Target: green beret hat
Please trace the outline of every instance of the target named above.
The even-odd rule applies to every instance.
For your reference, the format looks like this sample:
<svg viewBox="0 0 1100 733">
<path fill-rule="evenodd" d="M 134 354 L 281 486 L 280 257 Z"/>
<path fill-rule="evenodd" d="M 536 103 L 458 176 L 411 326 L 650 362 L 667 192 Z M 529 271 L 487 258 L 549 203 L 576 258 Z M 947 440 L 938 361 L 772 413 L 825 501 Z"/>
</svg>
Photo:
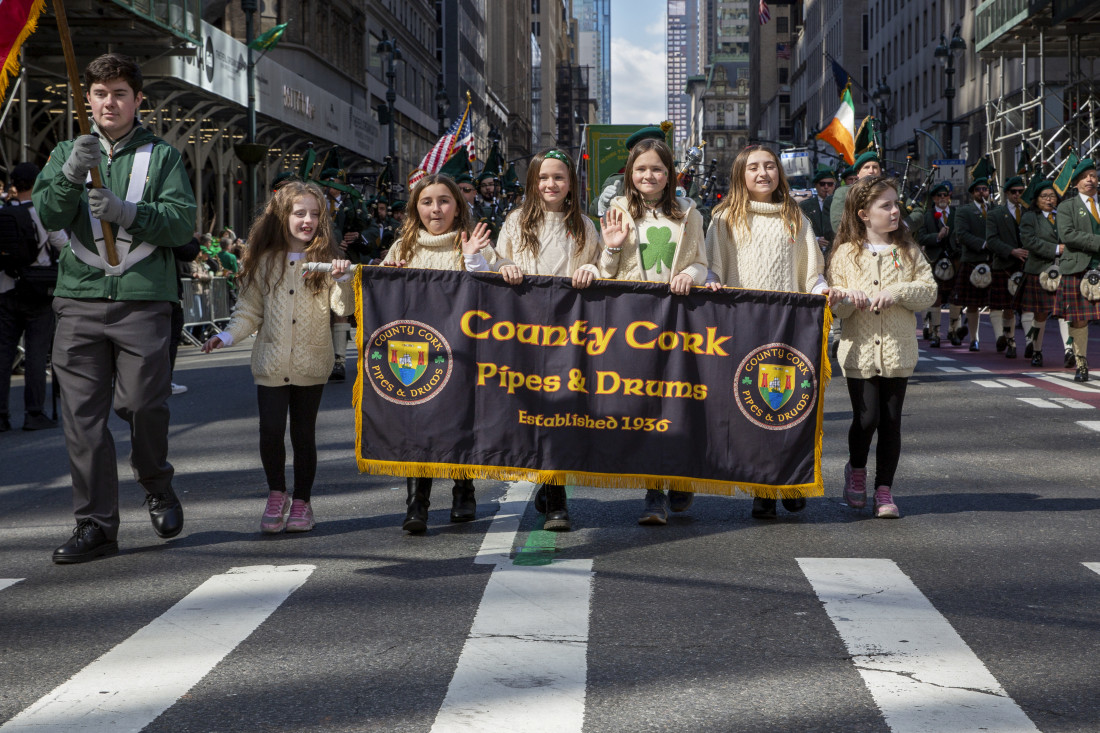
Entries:
<svg viewBox="0 0 1100 733">
<path fill-rule="evenodd" d="M 841 171 L 840 176 L 843 179 L 853 176 L 857 175 L 856 169 L 852 166 L 847 166 Z"/>
<path fill-rule="evenodd" d="M 812 183 L 816 184 L 826 179 L 830 178 L 835 179 L 835 174 L 830 170 L 822 170 L 817 173 L 812 179 Z"/>
<path fill-rule="evenodd" d="M 1024 180 L 1021 176 L 1012 176 L 1005 182 L 1003 187 L 1006 191 L 1011 188 L 1016 187 L 1024 188 L 1026 184 Z"/>
<path fill-rule="evenodd" d="M 949 183 L 945 182 L 940 182 L 931 189 L 930 195 L 934 196 L 941 192 L 946 193 L 951 193 L 951 187 Z"/>
<path fill-rule="evenodd" d="M 496 175 L 492 173 L 483 171 L 477 176 L 475 180 L 479 184 L 485 180 L 496 179 Z"/>
<path fill-rule="evenodd" d="M 320 175 L 320 179 L 323 180 L 334 179 L 339 178 L 340 172 L 337 168 L 327 168 L 322 171 Z"/>
<path fill-rule="evenodd" d="M 857 174 L 863 166 L 871 162 L 880 163 L 880 158 L 876 152 L 868 150 L 858 157 L 852 167 Z"/>
<path fill-rule="evenodd" d="M 972 192 L 975 187 L 980 186 L 988 186 L 988 179 L 984 177 L 978 177 L 973 180 L 968 187 L 968 192 Z"/>
<path fill-rule="evenodd" d="M 407 202 L 403 200 L 396 200 L 390 205 L 391 211 L 400 211 L 406 209 Z"/>
<path fill-rule="evenodd" d="M 464 183 L 462 182 L 472 183 L 473 179 L 471 175 L 467 172 L 464 172 L 454 177 L 455 183 Z"/>
<path fill-rule="evenodd" d="M 1032 198 L 1035 199 L 1043 190 L 1049 189 L 1057 191 L 1052 180 L 1042 180 L 1035 184 L 1032 193 Z"/>
<path fill-rule="evenodd" d="M 626 149 L 629 151 L 639 142 L 644 139 L 653 139 L 666 141 L 666 136 L 659 126 L 648 126 L 638 130 L 627 138 L 625 142 Z"/>
<path fill-rule="evenodd" d="M 1072 179 L 1074 182 L 1082 175 L 1089 170 L 1096 170 L 1096 163 L 1090 158 L 1086 158 L 1081 160 L 1074 170 L 1073 172 Z"/>
</svg>

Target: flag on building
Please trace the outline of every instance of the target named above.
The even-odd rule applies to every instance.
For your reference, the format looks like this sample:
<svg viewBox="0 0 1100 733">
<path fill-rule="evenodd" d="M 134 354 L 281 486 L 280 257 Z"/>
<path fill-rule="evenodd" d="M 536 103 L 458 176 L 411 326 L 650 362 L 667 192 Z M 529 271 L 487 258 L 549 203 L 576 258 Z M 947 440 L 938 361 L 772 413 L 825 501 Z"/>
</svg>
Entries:
<svg viewBox="0 0 1100 733">
<path fill-rule="evenodd" d="M 761 26 L 769 22 L 771 18 L 770 12 L 766 0 L 760 0 L 759 13 L 759 20 Z"/>
<path fill-rule="evenodd" d="M 777 43 L 777 58 L 781 59 L 790 60 L 791 58 L 791 49 L 789 44 L 783 43 Z"/>
<path fill-rule="evenodd" d="M 840 105 L 832 120 L 826 128 L 819 133 L 816 137 L 830 144 L 844 159 L 849 165 L 853 165 L 855 161 L 855 114 L 854 103 L 851 96 L 850 87 L 846 87 L 843 92 Z"/>
<path fill-rule="evenodd" d="M 466 107 L 461 117 L 457 119 L 431 149 L 423 159 L 417 169 L 410 174 L 408 181 L 409 186 L 413 186 L 424 176 L 436 173 L 458 148 L 465 146 L 470 159 L 474 159 L 474 140 L 470 114 L 471 101 L 468 95 Z"/>
<path fill-rule="evenodd" d="M 45 0 L 0 0 L 0 100 L 4 99 L 9 81 L 20 73 L 19 56 L 21 47 L 28 37 L 35 31 L 38 19 L 45 6 Z"/>
</svg>

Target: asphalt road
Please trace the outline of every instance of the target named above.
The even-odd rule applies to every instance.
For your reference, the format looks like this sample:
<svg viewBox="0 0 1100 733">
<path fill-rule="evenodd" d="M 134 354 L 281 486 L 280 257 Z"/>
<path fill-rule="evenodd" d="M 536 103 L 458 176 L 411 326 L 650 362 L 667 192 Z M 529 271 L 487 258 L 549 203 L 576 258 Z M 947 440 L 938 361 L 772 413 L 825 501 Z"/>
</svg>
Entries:
<svg viewBox="0 0 1100 733">
<path fill-rule="evenodd" d="M 1047 732 L 1100 731 L 1100 461 L 1100 380 L 1076 387 L 1053 365 L 1041 371 L 993 352 L 991 338 L 976 355 L 957 348 L 925 349 L 906 399 L 903 454 L 895 488 L 901 521 L 874 520 L 839 503 L 850 409 L 840 377 L 827 388 L 824 457 L 827 495 L 771 524 L 750 519 L 748 499 L 703 496 L 664 527 L 638 527 L 642 492 L 572 487 L 573 533 L 543 533 L 526 486 L 479 480 L 477 522 L 449 525 L 449 482 L 438 481 L 427 536 L 403 534 L 404 481 L 356 472 L 350 382 L 327 386 L 318 425 L 319 467 L 313 502 L 319 525 L 308 535 L 264 537 L 257 531 L 266 493 L 257 450 L 256 407 L 246 344 L 206 356 L 182 348 L 175 378 L 190 390 L 172 398 L 172 460 L 186 513 L 185 533 L 168 543 L 155 538 L 126 464 L 128 434 L 115 419 L 122 483 L 121 555 L 81 565 L 54 566 L 49 555 L 72 531 L 71 503 L 64 441 L 60 430 L 0 434 L 0 722 L 0 730 L 280 731 L 885 731 L 1038 730 Z M 1056 329 L 1049 329 L 1047 354 L 1059 354 Z M 11 403 L 21 405 L 21 380 L 15 379 Z"/>
</svg>

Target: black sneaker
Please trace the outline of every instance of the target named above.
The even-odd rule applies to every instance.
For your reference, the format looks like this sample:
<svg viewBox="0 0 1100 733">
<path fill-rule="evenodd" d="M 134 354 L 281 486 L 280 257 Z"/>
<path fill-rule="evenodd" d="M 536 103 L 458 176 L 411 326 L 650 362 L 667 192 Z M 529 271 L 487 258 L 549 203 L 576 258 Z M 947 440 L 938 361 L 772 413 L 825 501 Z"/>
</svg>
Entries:
<svg viewBox="0 0 1100 733">
<path fill-rule="evenodd" d="M 774 499 L 759 497 L 754 497 L 751 514 L 753 519 L 774 520 L 777 518 L 776 506 L 778 502 Z"/>
<path fill-rule="evenodd" d="M 79 522 L 74 530 L 70 539 L 54 551 L 52 558 L 54 563 L 63 564 L 84 563 L 97 557 L 118 554 L 118 541 L 108 539 L 100 526 L 91 519 L 84 519 Z"/>
<path fill-rule="evenodd" d="M 673 490 L 668 491 L 669 508 L 671 512 L 677 513 L 686 511 L 693 503 L 696 494 L 692 492 Z"/>
<path fill-rule="evenodd" d="M 0 415 L 0 433 L 10 431 L 11 429 L 11 424 L 8 415 Z"/>
<path fill-rule="evenodd" d="M 638 518 L 638 523 L 642 525 L 655 526 L 662 526 L 667 524 L 668 503 L 668 499 L 663 491 L 650 489 L 646 491 L 645 504 L 645 508 L 642 515 Z"/>
<path fill-rule="evenodd" d="M 24 423 L 22 427 L 23 431 L 32 431 L 55 428 L 59 425 L 57 422 L 51 419 L 42 413 L 28 413 L 24 419 Z"/>
<path fill-rule="evenodd" d="M 182 531 L 184 520 L 182 506 L 171 488 L 168 492 L 155 494 L 148 494 L 145 501 L 148 506 L 149 515 L 154 529 L 158 536 L 165 539 L 175 537 Z"/>
</svg>

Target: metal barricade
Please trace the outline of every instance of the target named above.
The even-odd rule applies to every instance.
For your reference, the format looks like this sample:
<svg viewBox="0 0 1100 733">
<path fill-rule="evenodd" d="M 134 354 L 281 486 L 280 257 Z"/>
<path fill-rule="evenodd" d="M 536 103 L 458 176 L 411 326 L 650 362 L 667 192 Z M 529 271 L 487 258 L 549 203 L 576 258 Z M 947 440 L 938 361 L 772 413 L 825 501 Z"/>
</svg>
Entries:
<svg viewBox="0 0 1100 733">
<path fill-rule="evenodd" d="M 209 299 L 211 306 L 211 313 L 210 320 L 219 325 L 229 321 L 232 309 L 232 304 L 230 298 L 228 282 L 225 277 L 214 277 L 210 283 L 209 294 Z"/>
<path fill-rule="evenodd" d="M 184 316 L 184 322 L 182 332 L 182 338 L 193 345 L 201 346 L 203 342 L 191 333 L 191 329 L 198 326 L 218 327 L 214 320 L 214 310 L 212 306 L 211 283 L 197 282 L 189 278 L 180 279 L 183 295 L 181 300 Z"/>
</svg>

